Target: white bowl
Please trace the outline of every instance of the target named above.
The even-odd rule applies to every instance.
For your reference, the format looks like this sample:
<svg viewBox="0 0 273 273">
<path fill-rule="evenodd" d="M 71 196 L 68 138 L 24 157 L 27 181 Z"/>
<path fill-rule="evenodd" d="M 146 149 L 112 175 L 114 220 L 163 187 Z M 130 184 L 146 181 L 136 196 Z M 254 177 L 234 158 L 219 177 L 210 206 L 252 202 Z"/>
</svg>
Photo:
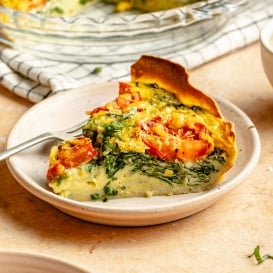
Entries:
<svg viewBox="0 0 273 273">
<path fill-rule="evenodd" d="M 62 273 L 87 273 L 89 272 L 65 261 L 61 260 L 48 256 L 38 254 L 19 252 L 0 251 L 0 263 L 1 273 Z"/>
<path fill-rule="evenodd" d="M 261 54 L 262 62 L 265 73 L 272 86 L 273 86 L 273 20 L 270 20 L 269 22 L 264 25 L 262 29 L 260 34 Z"/>
</svg>

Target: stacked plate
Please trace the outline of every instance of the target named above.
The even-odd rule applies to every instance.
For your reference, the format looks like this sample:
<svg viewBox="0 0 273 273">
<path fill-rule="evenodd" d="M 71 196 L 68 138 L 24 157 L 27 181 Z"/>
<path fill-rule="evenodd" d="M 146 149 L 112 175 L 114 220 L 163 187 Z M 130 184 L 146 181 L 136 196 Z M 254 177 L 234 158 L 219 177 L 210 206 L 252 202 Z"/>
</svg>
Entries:
<svg viewBox="0 0 273 273">
<path fill-rule="evenodd" d="M 68 262 L 61 260 L 48 256 L 37 254 L 20 252 L 16 252 L 0 251 L 0 261 L 1 273 L 58 273 L 62 272 L 69 273 L 87 273 L 89 272 L 76 266 Z"/>
</svg>

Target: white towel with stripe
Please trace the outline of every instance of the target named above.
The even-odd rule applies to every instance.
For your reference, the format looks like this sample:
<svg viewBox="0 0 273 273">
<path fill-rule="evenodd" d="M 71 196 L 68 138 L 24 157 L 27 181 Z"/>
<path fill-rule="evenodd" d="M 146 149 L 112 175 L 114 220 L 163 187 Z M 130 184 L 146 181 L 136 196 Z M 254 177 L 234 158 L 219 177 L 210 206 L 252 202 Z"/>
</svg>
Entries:
<svg viewBox="0 0 273 273">
<path fill-rule="evenodd" d="M 87 84 L 118 80 L 128 80 L 130 67 L 131 63 L 90 64 L 68 63 L 43 59 L 21 53 L 13 49 L 0 46 L 0 83 L 13 93 L 30 101 L 36 103 L 58 92 L 83 86 Z M 253 4 L 248 9 L 241 13 L 237 13 L 226 25 L 215 34 L 187 48 L 180 52 L 177 52 L 168 58 L 180 63 L 189 69 L 195 68 L 218 57 L 222 56 L 237 49 L 244 47 L 258 40 L 261 28 L 268 21 L 273 18 L 273 0 L 267 0 L 263 1 L 253 1 Z M 99 65 L 101 69 L 101 73 L 93 73 Z"/>
</svg>

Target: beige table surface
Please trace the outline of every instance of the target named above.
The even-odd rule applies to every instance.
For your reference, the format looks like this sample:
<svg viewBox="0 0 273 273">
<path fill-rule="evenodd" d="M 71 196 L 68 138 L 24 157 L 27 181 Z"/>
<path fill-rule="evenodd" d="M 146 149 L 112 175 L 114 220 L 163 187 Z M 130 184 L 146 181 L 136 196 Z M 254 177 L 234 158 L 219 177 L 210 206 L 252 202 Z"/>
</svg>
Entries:
<svg viewBox="0 0 273 273">
<path fill-rule="evenodd" d="M 136 228 L 125 228 L 106 226 L 81 221 L 65 214 L 33 196 L 21 187 L 10 174 L 5 162 L 0 162 L 0 250 L 10 250 L 36 252 L 62 258 L 84 267 L 95 273 L 117 272 L 158 273 L 166 272 L 193 273 L 226 273 L 230 272 L 251 273 L 273 273 L 273 260 L 268 260 L 257 266 L 254 260 L 246 257 L 260 244 L 262 254 L 273 253 L 273 91 L 264 74 L 261 63 L 259 43 L 257 43 L 203 66 L 190 72 L 190 78 L 193 85 L 206 91 L 212 92 L 230 100 L 248 114 L 258 129 L 262 144 L 262 152 L 258 165 L 245 182 L 209 208 L 193 216 L 174 222 L 156 226 Z M 10 130 L 16 120 L 33 105 L 0 87 L 0 150 L 4 150 L 4 144 Z"/>
</svg>

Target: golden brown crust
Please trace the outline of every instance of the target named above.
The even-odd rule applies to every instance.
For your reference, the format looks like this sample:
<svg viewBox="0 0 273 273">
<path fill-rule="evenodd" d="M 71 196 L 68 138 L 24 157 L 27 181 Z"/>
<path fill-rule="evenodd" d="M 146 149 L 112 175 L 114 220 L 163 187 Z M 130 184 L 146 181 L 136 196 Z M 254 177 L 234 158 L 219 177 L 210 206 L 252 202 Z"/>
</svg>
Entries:
<svg viewBox="0 0 273 273">
<path fill-rule="evenodd" d="M 143 55 L 142 57 L 131 66 L 131 77 L 132 81 L 139 81 L 145 83 L 157 83 L 160 87 L 170 91 L 175 92 L 179 100 L 183 103 L 190 106 L 192 105 L 201 107 L 207 110 L 217 117 L 222 117 L 221 112 L 216 103 L 212 98 L 205 94 L 201 91 L 195 88 L 189 83 L 188 78 L 188 74 L 185 68 L 177 63 L 171 62 L 171 61 L 154 56 Z"/>
</svg>

